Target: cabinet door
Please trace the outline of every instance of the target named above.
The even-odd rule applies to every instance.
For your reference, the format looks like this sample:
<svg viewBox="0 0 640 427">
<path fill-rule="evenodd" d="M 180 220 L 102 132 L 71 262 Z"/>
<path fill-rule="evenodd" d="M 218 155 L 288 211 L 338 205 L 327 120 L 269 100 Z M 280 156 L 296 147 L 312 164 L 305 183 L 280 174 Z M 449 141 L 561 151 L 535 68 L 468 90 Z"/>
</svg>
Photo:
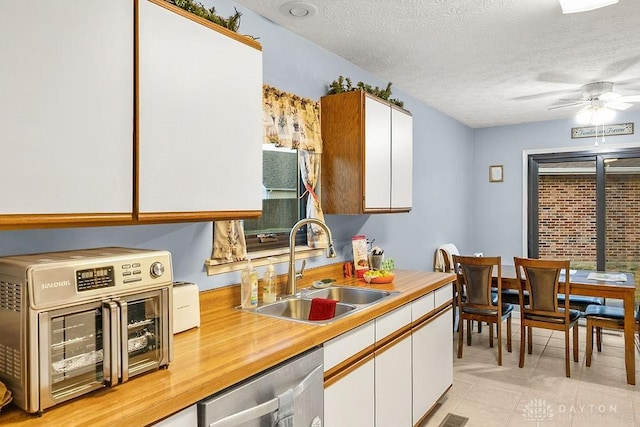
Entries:
<svg viewBox="0 0 640 427">
<path fill-rule="evenodd" d="M 435 318 L 415 327 L 412 334 L 413 354 L 413 422 L 414 426 L 434 406 L 437 401 L 453 382 L 453 352 L 452 348 L 453 342 L 451 322 L 451 307 L 439 313 Z"/>
<path fill-rule="evenodd" d="M 389 209 L 390 205 L 391 184 L 390 180 L 391 172 L 390 156 L 391 152 L 391 113 L 389 105 L 372 98 L 365 96 L 365 164 L 364 168 L 365 178 L 364 184 L 365 200 L 365 209 Z"/>
<path fill-rule="evenodd" d="M 391 124 L 392 128 L 391 173 L 391 208 L 396 209 L 410 209 L 412 205 L 413 136 L 412 127 L 412 116 L 405 112 L 392 107 L 392 119 Z"/>
<path fill-rule="evenodd" d="M 411 364 L 412 350 L 411 333 L 407 334 L 390 343 L 375 353 L 375 416 L 376 426 L 412 426 L 412 368 Z"/>
<path fill-rule="evenodd" d="M 245 43 L 213 29 L 215 25 L 192 20 L 164 1 L 139 0 L 139 183 L 139 218 L 143 220 L 161 216 L 163 212 L 178 218 L 183 214 L 200 212 L 202 218 L 212 218 L 212 212 L 234 211 L 239 218 L 248 212 L 256 214 L 261 210 L 262 154 L 262 55 L 257 43 Z M 189 215 L 192 220 L 199 216 Z"/>
<path fill-rule="evenodd" d="M 339 379 L 329 385 L 325 384 L 324 399 L 324 427 L 369 427 L 374 426 L 374 413 L 375 409 L 374 390 L 374 362 L 373 355 L 370 356 Z"/>
<path fill-rule="evenodd" d="M 0 55 L 3 64 L 0 68 L 0 124 L 2 144 L 2 175 L 5 183 L 0 186 L 1 214 L 41 214 L 66 215 L 65 222 L 75 222 L 76 215 L 88 216 L 100 213 L 103 220 L 114 219 L 131 219 L 133 194 L 133 7 L 131 0 L 56 0 L 31 0 L 27 2 L 0 1 Z M 10 218 L 0 218 L 0 223 L 12 222 Z"/>
<path fill-rule="evenodd" d="M 195 427 L 198 425 L 197 410 L 197 405 L 194 404 L 171 416 L 153 425 L 156 427 Z"/>
</svg>

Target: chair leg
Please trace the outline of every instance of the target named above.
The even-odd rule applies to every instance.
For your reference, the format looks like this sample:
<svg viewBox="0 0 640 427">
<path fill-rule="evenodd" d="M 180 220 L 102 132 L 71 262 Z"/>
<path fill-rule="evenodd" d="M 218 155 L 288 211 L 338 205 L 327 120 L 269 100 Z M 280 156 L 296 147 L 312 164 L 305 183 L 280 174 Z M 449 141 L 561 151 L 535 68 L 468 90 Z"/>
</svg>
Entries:
<svg viewBox="0 0 640 427">
<path fill-rule="evenodd" d="M 463 349 L 464 329 L 464 321 L 461 317 L 459 320 L 458 327 L 458 354 L 457 356 L 459 359 L 462 358 Z"/>
<path fill-rule="evenodd" d="M 527 327 L 528 349 L 528 354 L 532 354 L 532 327 Z"/>
<path fill-rule="evenodd" d="M 498 365 L 502 367 L 502 342 L 501 337 L 502 339 L 501 326 L 501 320 L 502 319 L 498 318 L 497 329 L 497 337 L 498 359 Z M 493 324 L 490 324 L 489 331 L 490 329 L 491 336 L 493 336 Z"/>
<path fill-rule="evenodd" d="M 596 330 L 596 337 L 597 351 L 600 352 L 602 351 L 602 329 L 601 327 L 597 327 Z"/>
<path fill-rule="evenodd" d="M 489 339 L 490 347 L 493 348 L 494 346 L 494 337 L 493 324 L 488 324 L 489 332 Z"/>
<path fill-rule="evenodd" d="M 589 367 L 591 366 L 591 362 L 593 346 L 593 326 L 590 321 L 588 317 L 587 319 L 587 323 L 586 330 L 587 328 L 586 343 L 586 366 Z"/>
<path fill-rule="evenodd" d="M 579 357 L 578 352 L 579 352 L 578 333 L 578 323 L 576 322 L 573 327 L 573 356 L 574 362 L 578 362 Z"/>
<path fill-rule="evenodd" d="M 471 320 L 467 320 L 467 345 L 470 346 L 471 346 L 471 336 L 472 322 Z"/>
<path fill-rule="evenodd" d="M 523 323 L 521 323 L 520 344 L 519 363 L 519 367 L 523 369 L 524 363 L 524 353 L 525 339 L 526 329 Z"/>
<path fill-rule="evenodd" d="M 482 331 L 482 322 L 480 321 L 478 321 L 478 333 L 481 333 Z"/>
<path fill-rule="evenodd" d="M 565 329 L 565 358 L 566 376 L 570 378 L 570 364 L 569 360 L 570 356 L 569 351 L 569 331 Z"/>
<path fill-rule="evenodd" d="M 508 352 L 512 353 L 512 324 L 511 322 L 512 318 L 510 314 L 507 319 L 507 348 Z"/>
</svg>

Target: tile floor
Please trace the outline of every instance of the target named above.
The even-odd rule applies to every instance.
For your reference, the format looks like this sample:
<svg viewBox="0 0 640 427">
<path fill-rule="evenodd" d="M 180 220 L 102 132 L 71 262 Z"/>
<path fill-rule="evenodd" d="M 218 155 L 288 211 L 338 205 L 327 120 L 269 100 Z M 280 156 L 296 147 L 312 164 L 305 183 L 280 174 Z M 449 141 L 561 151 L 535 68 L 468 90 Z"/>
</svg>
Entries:
<svg viewBox="0 0 640 427">
<path fill-rule="evenodd" d="M 484 326 L 480 335 L 476 328 L 473 333 L 471 346 L 464 345 L 462 359 L 457 358 L 457 332 L 454 333 L 454 379 L 453 386 L 423 426 L 437 427 L 448 413 L 469 417 L 465 427 L 516 426 L 640 426 L 640 386 L 627 385 L 624 364 L 624 342 L 621 334 L 616 331 L 604 331 L 602 353 L 594 350 L 591 367 L 585 367 L 585 350 L 586 330 L 584 326 L 579 327 L 580 347 L 578 363 L 571 361 L 571 378 L 565 377 L 564 348 L 564 333 L 534 328 L 534 343 L 532 356 L 525 352 L 525 363 L 523 368 L 518 368 L 520 332 L 519 316 L 516 312 L 513 322 L 512 338 L 513 353 L 506 352 L 506 322 L 503 322 L 503 366 L 497 366 L 497 348 L 489 348 L 488 327 Z M 636 376 L 640 382 L 640 361 L 636 358 Z"/>
</svg>

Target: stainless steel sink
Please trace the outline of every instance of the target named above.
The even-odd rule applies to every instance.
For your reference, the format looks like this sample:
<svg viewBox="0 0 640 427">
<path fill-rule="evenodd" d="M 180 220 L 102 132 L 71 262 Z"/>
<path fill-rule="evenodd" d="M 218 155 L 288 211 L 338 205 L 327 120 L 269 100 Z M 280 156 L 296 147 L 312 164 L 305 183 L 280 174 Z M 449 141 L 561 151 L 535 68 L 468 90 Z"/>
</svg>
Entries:
<svg viewBox="0 0 640 427">
<path fill-rule="evenodd" d="M 315 324 L 325 324 L 345 316 L 357 308 L 353 305 L 346 304 L 340 302 L 336 304 L 335 313 L 333 318 L 326 320 L 308 320 L 312 300 L 308 299 L 294 297 L 259 307 L 255 311 L 256 313 L 281 318 L 285 318 L 298 321 Z"/>
<path fill-rule="evenodd" d="M 324 289 L 307 289 L 302 291 L 297 295 L 277 302 L 264 305 L 252 310 L 242 310 L 249 312 L 284 319 L 311 324 L 323 325 L 357 312 L 397 294 L 399 292 L 355 287 L 337 286 L 332 286 Z M 312 321 L 308 320 L 312 298 L 323 298 L 337 300 L 335 315 L 332 319 Z"/>
<path fill-rule="evenodd" d="M 335 286 L 330 288 L 309 291 L 304 294 L 306 298 L 325 298 L 337 300 L 344 304 L 368 305 L 390 296 L 392 293 L 388 291 L 373 289 L 350 287 Z"/>
</svg>

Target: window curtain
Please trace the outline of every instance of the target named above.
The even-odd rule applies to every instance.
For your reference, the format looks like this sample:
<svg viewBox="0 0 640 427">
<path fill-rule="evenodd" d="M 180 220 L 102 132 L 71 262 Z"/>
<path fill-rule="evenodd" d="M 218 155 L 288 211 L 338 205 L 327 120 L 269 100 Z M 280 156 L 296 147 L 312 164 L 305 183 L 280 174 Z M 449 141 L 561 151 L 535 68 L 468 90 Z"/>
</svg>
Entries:
<svg viewBox="0 0 640 427">
<path fill-rule="evenodd" d="M 263 85 L 263 139 L 262 143 L 297 149 L 302 181 L 305 187 L 305 193 L 300 197 L 307 197 L 306 217 L 324 220 L 320 200 L 316 192 L 316 187 L 319 180 L 322 148 L 320 125 L 320 103 L 288 93 L 267 85 Z M 214 225 L 214 239 L 212 258 L 221 263 L 239 261 L 246 259 L 246 245 L 242 220 L 216 221 Z M 311 224 L 307 229 L 308 245 L 313 248 L 324 248 L 328 246 L 328 239 L 323 229 Z"/>
<path fill-rule="evenodd" d="M 243 224 L 242 220 L 230 220 L 228 221 L 216 221 L 214 224 L 214 237 L 212 257 L 220 263 L 227 263 L 245 260 L 247 253 Z"/>
</svg>

